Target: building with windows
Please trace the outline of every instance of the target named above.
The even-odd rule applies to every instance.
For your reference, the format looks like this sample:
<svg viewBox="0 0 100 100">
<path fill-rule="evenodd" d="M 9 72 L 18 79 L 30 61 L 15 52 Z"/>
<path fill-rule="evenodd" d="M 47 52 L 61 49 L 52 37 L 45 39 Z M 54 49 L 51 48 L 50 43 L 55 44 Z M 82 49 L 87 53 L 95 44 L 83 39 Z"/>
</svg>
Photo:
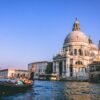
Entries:
<svg viewBox="0 0 100 100">
<path fill-rule="evenodd" d="M 24 70 L 16 69 L 4 69 L 0 70 L 0 78 L 12 78 L 25 77 L 29 77 L 29 73 L 28 70 Z"/>
<path fill-rule="evenodd" d="M 89 65 L 89 81 L 92 82 L 100 82 L 100 57 L 96 59 Z M 97 61 L 97 59 L 98 59 L 98 60 Z"/>
<path fill-rule="evenodd" d="M 30 74 L 31 75 L 32 72 L 34 72 L 34 79 L 39 79 L 39 77 L 40 75 L 45 75 L 46 73 L 47 66 L 49 63 L 52 63 L 47 61 L 33 62 L 33 63 L 28 64 L 28 70 L 29 70 Z M 30 76 L 31 77 L 31 76 Z"/>
<path fill-rule="evenodd" d="M 80 28 L 80 24 L 78 20 L 76 19 L 73 25 L 72 31 L 68 34 L 64 41 L 63 47 L 62 48 L 59 53 L 54 56 L 53 59 L 53 73 L 56 73 L 59 77 L 60 78 L 72 79 L 76 79 L 87 80 L 89 76 L 88 75 L 88 71 L 89 67 L 88 66 L 91 62 L 92 64 L 93 59 L 97 56 L 98 52 L 98 47 L 92 42 L 91 38 L 85 35 L 86 34 L 82 32 Z"/>
<path fill-rule="evenodd" d="M 89 81 L 92 82 L 100 82 L 100 40 L 99 42 L 99 46 L 98 44 L 99 51 L 98 49 L 98 54 L 91 64 L 89 64 Z"/>
</svg>

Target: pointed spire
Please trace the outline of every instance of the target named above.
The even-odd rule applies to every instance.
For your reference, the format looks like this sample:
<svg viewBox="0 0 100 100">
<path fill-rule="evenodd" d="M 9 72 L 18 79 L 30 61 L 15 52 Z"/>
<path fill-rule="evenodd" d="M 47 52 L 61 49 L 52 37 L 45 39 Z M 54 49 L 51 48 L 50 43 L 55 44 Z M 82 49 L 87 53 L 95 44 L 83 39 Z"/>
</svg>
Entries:
<svg viewBox="0 0 100 100">
<path fill-rule="evenodd" d="M 74 24 L 73 23 L 73 27 L 72 31 L 80 31 L 80 25 L 78 19 L 76 17 Z"/>
</svg>

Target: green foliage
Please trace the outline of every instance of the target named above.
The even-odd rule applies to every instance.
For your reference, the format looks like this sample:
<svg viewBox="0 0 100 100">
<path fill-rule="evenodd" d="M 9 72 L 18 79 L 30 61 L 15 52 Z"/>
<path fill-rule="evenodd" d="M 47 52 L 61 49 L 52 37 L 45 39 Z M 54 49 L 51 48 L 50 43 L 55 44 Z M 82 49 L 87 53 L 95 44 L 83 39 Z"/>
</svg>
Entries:
<svg viewBox="0 0 100 100">
<path fill-rule="evenodd" d="M 51 74 L 53 69 L 53 65 L 50 61 L 50 63 L 48 63 L 47 67 L 45 72 L 47 73 L 45 74 Z"/>
</svg>

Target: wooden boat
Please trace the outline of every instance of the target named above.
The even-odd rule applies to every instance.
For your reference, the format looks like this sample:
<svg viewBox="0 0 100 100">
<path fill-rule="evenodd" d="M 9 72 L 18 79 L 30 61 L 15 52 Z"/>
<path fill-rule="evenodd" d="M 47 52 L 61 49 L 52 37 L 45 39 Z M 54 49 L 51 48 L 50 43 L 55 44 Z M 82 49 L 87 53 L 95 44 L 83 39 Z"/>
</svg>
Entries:
<svg viewBox="0 0 100 100">
<path fill-rule="evenodd" d="M 23 92 L 27 90 L 32 87 L 33 83 L 20 85 L 17 85 L 13 83 L 1 82 L 0 83 L 0 95 L 9 94 L 14 93 Z"/>
</svg>

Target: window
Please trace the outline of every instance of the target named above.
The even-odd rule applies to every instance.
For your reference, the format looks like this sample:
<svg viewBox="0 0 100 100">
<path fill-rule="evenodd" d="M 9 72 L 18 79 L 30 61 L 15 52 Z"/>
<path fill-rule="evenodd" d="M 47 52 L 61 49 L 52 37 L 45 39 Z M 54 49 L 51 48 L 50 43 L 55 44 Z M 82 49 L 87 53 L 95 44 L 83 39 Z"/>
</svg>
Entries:
<svg viewBox="0 0 100 100">
<path fill-rule="evenodd" d="M 25 77 L 25 74 L 23 74 L 23 77 Z"/>
<path fill-rule="evenodd" d="M 86 68 L 85 67 L 85 72 L 87 72 Z"/>
<path fill-rule="evenodd" d="M 73 55 L 73 50 L 70 50 L 70 55 Z"/>
<path fill-rule="evenodd" d="M 83 53 L 81 49 L 79 49 L 79 55 L 83 55 Z"/>
<path fill-rule="evenodd" d="M 70 59 L 70 63 L 73 64 L 73 59 Z"/>
<path fill-rule="evenodd" d="M 18 79 L 20 76 L 19 72 L 17 75 Z"/>
<path fill-rule="evenodd" d="M 99 73 L 98 78 L 100 81 L 100 75 Z"/>
<path fill-rule="evenodd" d="M 80 65 L 84 65 L 83 64 L 81 61 L 77 61 L 76 64 Z"/>
<path fill-rule="evenodd" d="M 74 55 L 77 55 L 77 49 L 74 49 Z"/>
</svg>

